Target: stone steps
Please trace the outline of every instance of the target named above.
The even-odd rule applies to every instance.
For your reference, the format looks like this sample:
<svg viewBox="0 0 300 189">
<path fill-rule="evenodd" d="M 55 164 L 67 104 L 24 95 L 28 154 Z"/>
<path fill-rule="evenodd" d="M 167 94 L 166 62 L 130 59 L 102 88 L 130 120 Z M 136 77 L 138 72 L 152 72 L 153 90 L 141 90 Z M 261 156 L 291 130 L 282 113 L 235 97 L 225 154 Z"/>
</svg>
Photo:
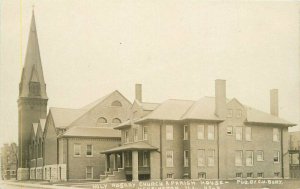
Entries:
<svg viewBox="0 0 300 189">
<path fill-rule="evenodd" d="M 105 172 L 105 174 L 104 175 L 100 175 L 100 182 L 115 181 L 120 181 L 124 180 L 122 181 L 126 180 L 124 168 L 117 168 L 119 169 L 111 172 L 113 173 L 109 172 Z"/>
</svg>

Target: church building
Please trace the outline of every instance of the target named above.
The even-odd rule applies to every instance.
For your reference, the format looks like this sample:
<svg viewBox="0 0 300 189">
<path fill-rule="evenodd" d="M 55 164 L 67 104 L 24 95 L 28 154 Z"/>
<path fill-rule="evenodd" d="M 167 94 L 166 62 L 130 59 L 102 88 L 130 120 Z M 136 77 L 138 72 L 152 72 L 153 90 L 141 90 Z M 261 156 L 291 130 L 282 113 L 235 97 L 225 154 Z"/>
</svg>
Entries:
<svg viewBox="0 0 300 189">
<path fill-rule="evenodd" d="M 105 174 L 105 156 L 101 152 L 110 148 L 119 146 L 121 137 L 120 131 L 112 129 L 127 119 L 131 105 L 131 102 L 118 91 L 116 90 L 81 108 L 76 109 L 52 107 L 47 114 L 47 102 L 48 100 L 44 78 L 39 48 L 35 19 L 33 11 L 31 22 L 25 62 L 20 83 L 20 92 L 18 101 L 19 115 L 19 151 L 18 180 L 25 180 L 31 179 L 36 180 L 62 181 L 69 180 L 99 180 L 101 174 Z"/>
</svg>

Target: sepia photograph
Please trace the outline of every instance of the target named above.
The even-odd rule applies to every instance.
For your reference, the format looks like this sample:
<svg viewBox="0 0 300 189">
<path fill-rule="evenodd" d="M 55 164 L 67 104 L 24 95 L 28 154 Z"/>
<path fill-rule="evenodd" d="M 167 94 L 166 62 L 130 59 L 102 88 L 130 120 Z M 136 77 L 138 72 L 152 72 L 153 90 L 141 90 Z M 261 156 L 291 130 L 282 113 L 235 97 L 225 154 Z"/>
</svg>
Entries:
<svg viewBox="0 0 300 189">
<path fill-rule="evenodd" d="M 0 177 L 0 189 L 38 188 L 47 189 L 214 189 L 300 189 L 300 1 L 281 1 L 167 0 L 163 1 L 113 0 L 0 0 Z"/>
</svg>

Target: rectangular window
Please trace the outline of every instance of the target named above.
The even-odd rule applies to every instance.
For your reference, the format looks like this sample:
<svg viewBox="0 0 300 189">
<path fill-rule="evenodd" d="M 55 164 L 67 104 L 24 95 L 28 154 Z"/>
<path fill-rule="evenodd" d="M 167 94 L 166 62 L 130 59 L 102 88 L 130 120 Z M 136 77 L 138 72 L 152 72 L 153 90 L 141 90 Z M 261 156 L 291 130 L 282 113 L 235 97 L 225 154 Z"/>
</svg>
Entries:
<svg viewBox="0 0 300 189">
<path fill-rule="evenodd" d="M 137 128 L 133 128 L 134 138 L 134 142 L 137 142 L 138 140 L 138 129 Z"/>
<path fill-rule="evenodd" d="M 274 151 L 274 163 L 279 163 L 280 161 L 280 152 L 278 151 Z"/>
<path fill-rule="evenodd" d="M 143 165 L 144 167 L 148 167 L 149 166 L 148 161 L 148 152 L 144 151 L 143 154 Z"/>
<path fill-rule="evenodd" d="M 79 144 L 74 144 L 74 156 L 76 157 L 80 157 L 81 155 L 81 145 Z"/>
<path fill-rule="evenodd" d="M 215 128 L 214 130 L 214 125 L 208 125 L 208 140 L 214 140 L 214 132 Z"/>
<path fill-rule="evenodd" d="M 204 139 L 204 125 L 198 125 L 197 128 L 197 138 L 200 139 Z"/>
<path fill-rule="evenodd" d="M 184 140 L 188 140 L 188 125 L 184 125 Z"/>
<path fill-rule="evenodd" d="M 246 151 L 246 166 L 253 166 L 253 151 Z"/>
<path fill-rule="evenodd" d="M 277 128 L 273 128 L 273 141 L 278 142 L 279 140 L 279 129 Z"/>
<path fill-rule="evenodd" d="M 258 174 L 257 172 L 257 177 L 259 178 L 263 178 L 264 176 L 263 172 L 259 172 Z"/>
<path fill-rule="evenodd" d="M 229 126 L 227 128 L 227 135 L 232 135 L 233 133 L 233 127 Z"/>
<path fill-rule="evenodd" d="M 173 167 L 173 151 L 166 151 L 166 167 Z"/>
<path fill-rule="evenodd" d="M 242 140 L 242 127 L 235 127 L 236 140 Z"/>
<path fill-rule="evenodd" d="M 235 151 L 235 166 L 242 166 L 243 152 L 242 150 L 239 150 Z"/>
<path fill-rule="evenodd" d="M 89 157 L 93 156 L 93 146 L 89 144 L 88 144 L 86 148 L 86 156 L 90 156 Z"/>
<path fill-rule="evenodd" d="M 206 173 L 204 172 L 199 172 L 198 175 L 198 179 L 206 179 Z"/>
<path fill-rule="evenodd" d="M 236 109 L 236 116 L 237 118 L 241 118 L 242 116 L 242 110 L 238 109 L 237 111 Z"/>
<path fill-rule="evenodd" d="M 189 167 L 189 151 L 185 150 L 184 153 L 184 167 Z"/>
<path fill-rule="evenodd" d="M 260 151 L 257 151 L 257 161 L 264 161 L 264 152 L 262 150 L 258 150 Z"/>
<path fill-rule="evenodd" d="M 148 128 L 149 127 L 145 126 L 143 128 L 143 140 L 148 140 Z"/>
<path fill-rule="evenodd" d="M 208 166 L 214 166 L 215 162 L 214 164 L 215 151 L 213 150 L 208 150 L 207 153 L 208 162 L 207 160 L 208 164 Z"/>
<path fill-rule="evenodd" d="M 171 173 L 167 173 L 167 179 L 172 179 L 173 178 L 173 174 Z"/>
<path fill-rule="evenodd" d="M 199 149 L 197 154 L 198 166 L 205 166 L 205 150 L 203 149 Z"/>
<path fill-rule="evenodd" d="M 166 140 L 173 140 L 173 125 L 166 125 Z"/>
<path fill-rule="evenodd" d="M 124 133 L 125 141 L 125 143 L 129 143 L 129 131 L 127 129 Z"/>
<path fill-rule="evenodd" d="M 87 166 L 86 169 L 86 179 L 93 179 L 93 167 L 89 166 Z"/>
<path fill-rule="evenodd" d="M 228 109 L 228 112 L 227 117 L 229 118 L 233 117 L 233 110 L 232 109 Z"/>
<path fill-rule="evenodd" d="M 236 175 L 237 178 L 242 178 L 243 176 L 244 175 L 240 172 L 236 173 Z"/>
<path fill-rule="evenodd" d="M 246 137 L 245 135 L 246 141 L 251 141 L 252 139 L 252 128 L 250 127 L 246 127 L 245 130 L 246 135 L 245 133 Z"/>
<path fill-rule="evenodd" d="M 247 178 L 253 178 L 253 174 L 254 173 L 251 172 L 247 173 Z"/>
</svg>

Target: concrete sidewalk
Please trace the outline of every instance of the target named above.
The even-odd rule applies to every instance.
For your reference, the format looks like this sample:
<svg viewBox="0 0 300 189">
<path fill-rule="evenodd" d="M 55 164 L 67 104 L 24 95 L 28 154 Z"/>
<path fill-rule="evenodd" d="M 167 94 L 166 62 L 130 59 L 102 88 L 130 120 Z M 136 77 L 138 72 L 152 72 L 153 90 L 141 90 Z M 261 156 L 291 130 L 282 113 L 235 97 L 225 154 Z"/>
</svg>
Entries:
<svg viewBox="0 0 300 189">
<path fill-rule="evenodd" d="M 1 183 L 0 181 L 0 185 L 9 185 L 22 187 L 27 188 L 32 188 L 49 189 L 69 189 L 74 188 L 78 189 L 81 187 L 73 187 L 71 183 L 70 186 L 61 186 L 50 184 L 52 183 L 42 182 L 30 183 L 15 181 L 2 181 Z"/>
</svg>

